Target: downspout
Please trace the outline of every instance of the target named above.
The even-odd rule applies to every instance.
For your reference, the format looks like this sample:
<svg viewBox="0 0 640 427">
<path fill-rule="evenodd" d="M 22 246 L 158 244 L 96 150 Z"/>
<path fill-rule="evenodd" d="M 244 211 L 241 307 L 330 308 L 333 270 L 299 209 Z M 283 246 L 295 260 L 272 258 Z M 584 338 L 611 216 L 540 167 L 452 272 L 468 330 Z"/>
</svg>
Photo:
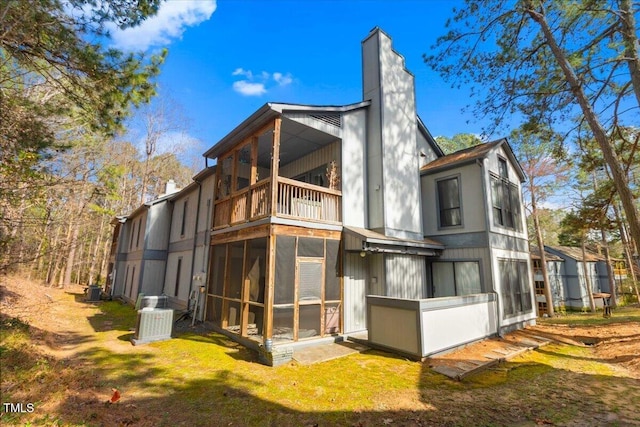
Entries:
<svg viewBox="0 0 640 427">
<path fill-rule="evenodd" d="M 198 187 L 198 197 L 196 211 L 196 215 L 194 227 L 193 247 L 192 252 L 192 261 L 190 270 L 192 278 L 190 281 L 187 304 L 187 311 L 189 308 L 188 306 L 193 286 L 193 275 L 195 263 L 197 242 L 198 227 L 199 221 L 199 214 L 201 198 L 202 188 L 202 183 L 197 181 Z M 192 320 L 195 320 L 195 313 L 198 307 L 194 307 L 194 311 L 192 314 Z M 200 303 L 198 302 L 196 305 Z"/>
<path fill-rule="evenodd" d="M 148 236 L 150 227 L 151 205 L 146 205 L 146 218 L 145 225 L 144 238 L 141 258 L 139 275 L 138 278 L 138 284 L 137 293 L 134 300 L 134 304 L 136 304 L 138 299 L 138 295 L 142 292 L 142 287 L 144 278 L 145 264 L 145 254 L 147 250 L 148 242 Z M 165 263 L 165 269 L 166 267 L 166 261 Z M 131 297 L 134 297 L 132 294 Z M 163 285 L 164 287 L 164 280 Z M 133 281 L 132 286 L 133 288 Z"/>
<path fill-rule="evenodd" d="M 167 202 L 171 207 L 171 211 L 169 217 L 169 222 L 170 221 L 168 229 L 170 234 L 167 237 L 166 254 L 164 266 L 163 278 L 163 284 L 162 288 L 161 295 L 165 295 L 166 279 L 166 274 L 168 262 L 169 247 L 171 240 L 171 219 L 173 212 L 174 205 L 174 201 L 172 200 Z M 145 234 L 145 245 L 146 243 L 146 233 Z"/>
<path fill-rule="evenodd" d="M 486 181 L 487 175 L 484 163 L 486 159 L 485 158 L 475 161 L 481 169 L 482 185 L 483 197 L 486 209 L 485 210 L 485 224 L 487 239 L 489 254 L 489 269 L 492 280 L 491 281 L 492 292 L 496 295 L 496 312 L 497 332 L 498 336 L 502 338 L 503 336 L 501 329 L 500 302 L 499 294 L 495 288 L 495 279 L 496 277 L 492 260 L 492 251 L 490 235 L 490 215 L 492 215 L 492 210 L 487 208 L 489 207 L 487 201 L 491 200 L 493 199 L 488 198 L 487 183 Z"/>
</svg>

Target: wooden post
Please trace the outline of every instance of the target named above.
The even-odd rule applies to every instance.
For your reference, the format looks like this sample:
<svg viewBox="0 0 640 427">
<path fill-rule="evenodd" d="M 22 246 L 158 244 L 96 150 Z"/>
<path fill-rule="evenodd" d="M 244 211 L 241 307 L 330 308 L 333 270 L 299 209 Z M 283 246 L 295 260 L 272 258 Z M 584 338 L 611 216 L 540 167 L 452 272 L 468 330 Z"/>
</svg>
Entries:
<svg viewBox="0 0 640 427">
<path fill-rule="evenodd" d="M 254 135 L 251 139 L 251 166 L 250 185 L 254 184 L 259 180 L 257 167 L 258 148 L 258 137 Z"/>
<path fill-rule="evenodd" d="M 248 221 L 252 220 L 253 216 L 253 206 L 252 202 L 254 189 L 252 188 L 258 179 L 257 161 L 258 153 L 258 137 L 254 135 L 251 139 L 251 167 L 249 185 L 249 191 L 247 196 L 246 211 L 246 220 Z"/>
<path fill-rule="evenodd" d="M 279 158 L 280 138 L 281 124 L 282 120 L 281 117 L 276 117 L 274 121 L 272 151 L 271 176 L 271 208 L 270 212 L 271 216 L 276 216 L 277 210 L 278 175 L 279 171 Z"/>
<path fill-rule="evenodd" d="M 276 239 L 274 233 L 270 226 L 267 242 L 265 287 L 264 312 L 264 322 L 263 339 L 271 339 L 273 332 L 273 304 L 274 292 L 276 255 Z"/>
<path fill-rule="evenodd" d="M 248 325 L 249 309 L 248 299 L 249 291 L 249 282 L 250 282 L 247 278 L 247 273 L 248 265 L 247 267 L 248 249 L 248 240 L 244 240 L 244 244 L 243 257 L 242 280 L 241 297 L 240 295 L 241 304 L 240 308 L 241 318 L 240 335 L 246 338 Z"/>
</svg>

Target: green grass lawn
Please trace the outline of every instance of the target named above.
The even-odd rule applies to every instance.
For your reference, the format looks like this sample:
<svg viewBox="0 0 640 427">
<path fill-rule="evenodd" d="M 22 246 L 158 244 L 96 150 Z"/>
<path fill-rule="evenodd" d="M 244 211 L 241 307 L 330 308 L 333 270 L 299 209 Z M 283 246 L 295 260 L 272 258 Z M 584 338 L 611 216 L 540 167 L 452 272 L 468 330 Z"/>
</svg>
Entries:
<svg viewBox="0 0 640 427">
<path fill-rule="evenodd" d="M 538 323 L 543 324 L 590 325 L 602 325 L 613 324 L 621 322 L 640 322 L 640 308 L 636 303 L 635 305 L 625 306 L 612 309 L 612 316 L 607 318 L 603 317 L 603 311 L 598 309 L 597 313 L 570 311 L 565 314 L 550 318 L 542 318 L 538 319 Z"/>
<path fill-rule="evenodd" d="M 533 425 L 537 423 L 572 423 L 576 425 L 600 425 L 608 420 L 624 425 L 629 421 L 640 422 L 627 406 L 640 402 L 640 383 L 622 375 L 607 364 L 592 357 L 589 348 L 553 344 L 460 382 L 451 380 L 430 370 L 427 363 L 414 362 L 389 353 L 371 351 L 309 366 L 292 363 L 274 369 L 258 363 L 256 354 L 216 333 L 181 333 L 171 340 L 135 347 L 128 342 L 135 322 L 135 311 L 117 302 L 104 302 L 91 309 L 89 316 L 78 314 L 78 325 L 87 329 L 68 336 L 77 350 L 71 357 L 46 354 L 41 347 L 43 332 L 11 318 L 3 317 L 0 332 L 3 402 L 35 402 L 36 410 L 31 414 L 2 413 L 2 425 L 242 426 L 385 425 Z M 106 404 L 114 387 L 121 392 L 120 402 Z M 640 310 L 624 312 L 626 321 L 640 319 Z M 605 321 L 623 321 L 621 310 Z M 574 322 L 567 317 L 545 320 Z M 576 321 L 587 319 L 584 315 L 576 315 Z"/>
</svg>

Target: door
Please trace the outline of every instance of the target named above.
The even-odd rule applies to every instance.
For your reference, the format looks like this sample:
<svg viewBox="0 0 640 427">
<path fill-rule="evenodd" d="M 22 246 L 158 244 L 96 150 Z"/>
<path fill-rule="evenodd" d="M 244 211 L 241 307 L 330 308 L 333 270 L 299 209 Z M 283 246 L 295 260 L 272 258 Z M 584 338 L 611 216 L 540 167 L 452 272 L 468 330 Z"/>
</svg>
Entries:
<svg viewBox="0 0 640 427">
<path fill-rule="evenodd" d="M 296 260 L 296 302 L 295 306 L 296 314 L 295 318 L 296 322 L 294 330 L 294 340 L 309 338 L 322 335 L 322 329 L 321 325 L 324 325 L 324 311 L 323 307 L 324 293 L 324 259 L 314 258 L 306 258 L 298 257 Z"/>
</svg>

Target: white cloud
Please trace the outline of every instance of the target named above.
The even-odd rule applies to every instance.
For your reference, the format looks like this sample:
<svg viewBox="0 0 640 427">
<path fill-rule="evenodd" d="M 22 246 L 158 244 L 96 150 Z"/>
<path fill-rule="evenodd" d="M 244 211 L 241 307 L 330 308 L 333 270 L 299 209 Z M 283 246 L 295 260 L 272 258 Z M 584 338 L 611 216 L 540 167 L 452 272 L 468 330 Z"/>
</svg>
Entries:
<svg viewBox="0 0 640 427">
<path fill-rule="evenodd" d="M 234 76 L 240 75 L 244 76 L 249 79 L 253 79 L 253 75 L 251 71 L 244 70 L 243 68 L 238 68 L 231 74 Z"/>
<path fill-rule="evenodd" d="M 275 72 L 274 74 L 273 72 L 273 78 L 280 86 L 284 86 L 288 85 L 292 83 L 293 79 L 290 73 L 288 73 L 285 75 L 279 72 Z"/>
<path fill-rule="evenodd" d="M 122 30 L 111 24 L 109 29 L 111 33 L 113 44 L 120 49 L 129 50 L 146 50 L 152 46 L 168 45 L 173 39 L 180 39 L 188 27 L 195 26 L 209 19 L 216 9 L 216 0 L 181 0 L 179 1 L 168 1 L 161 3 L 158 13 L 142 22 L 139 26 Z"/>
<path fill-rule="evenodd" d="M 243 95 L 248 96 L 259 96 L 265 94 L 267 91 L 265 87 L 264 83 L 260 83 L 250 82 L 247 80 L 240 80 L 242 81 L 237 81 L 233 83 L 233 89 L 237 92 Z"/>
<path fill-rule="evenodd" d="M 233 83 L 233 89 L 237 92 L 245 96 L 259 96 L 267 93 L 269 85 L 273 86 L 273 81 L 279 86 L 287 86 L 293 82 L 293 76 L 289 73 L 284 74 L 280 72 L 268 73 L 270 72 L 263 71 L 258 74 L 254 74 L 251 70 L 246 70 L 241 67 L 235 69 L 232 73 L 233 76 L 242 76 L 246 79 L 237 81 Z"/>
</svg>

